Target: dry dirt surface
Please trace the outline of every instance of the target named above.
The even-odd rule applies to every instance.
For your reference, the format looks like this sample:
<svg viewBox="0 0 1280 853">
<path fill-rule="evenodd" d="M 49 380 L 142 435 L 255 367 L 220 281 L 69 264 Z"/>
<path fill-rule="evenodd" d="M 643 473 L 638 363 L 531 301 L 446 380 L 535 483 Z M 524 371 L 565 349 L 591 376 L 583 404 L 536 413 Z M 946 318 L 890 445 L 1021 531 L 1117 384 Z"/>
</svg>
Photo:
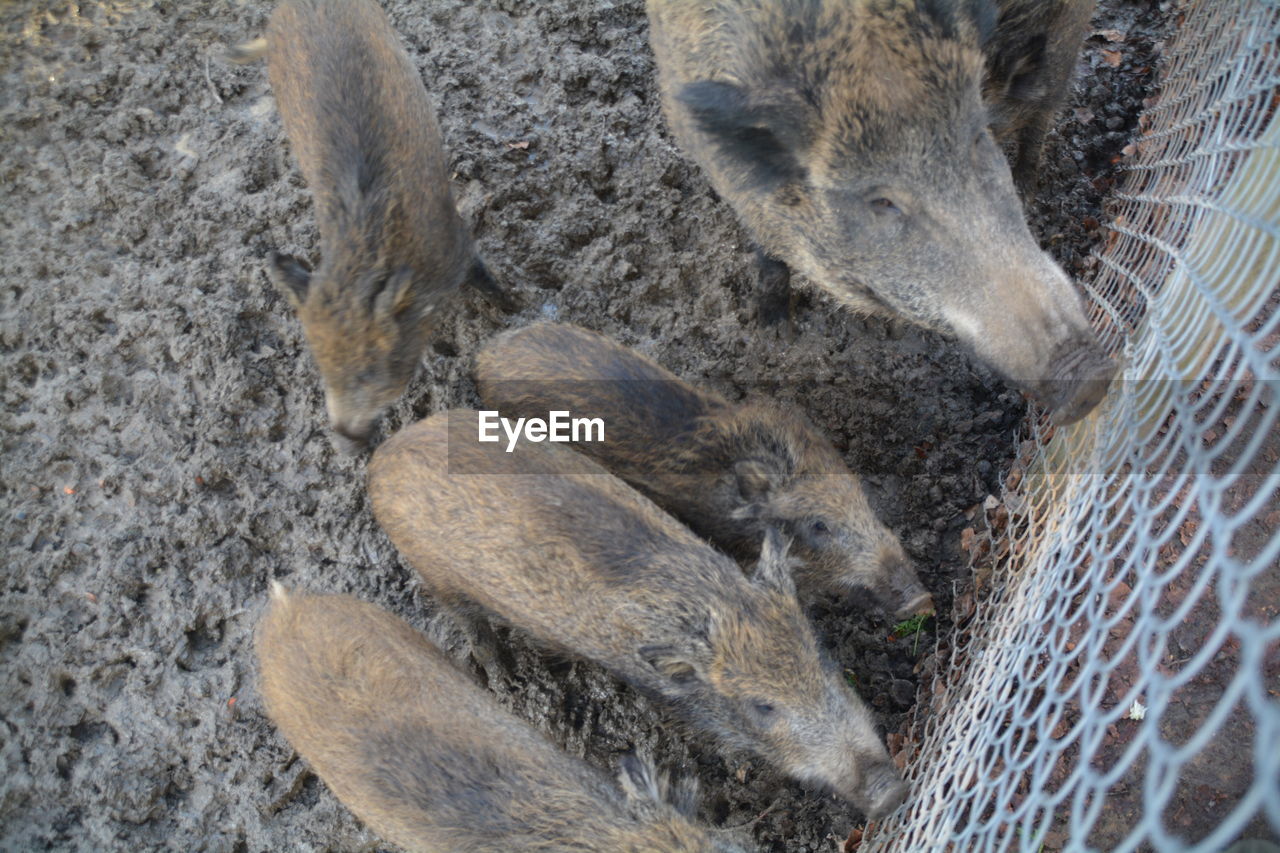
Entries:
<svg viewBox="0 0 1280 853">
<path fill-rule="evenodd" d="M 326 434 L 321 388 L 295 317 L 264 276 L 264 257 L 274 247 L 317 261 L 319 249 L 310 198 L 290 156 L 262 67 L 227 64 L 223 47 L 259 35 L 272 6 L 255 0 L 10 2 L 0 5 L 0 357 L 4 574 L 0 582 L 0 850 L 197 849 L 219 851 L 368 849 L 379 844 L 310 773 L 266 719 L 257 690 L 251 638 L 270 578 L 307 591 L 347 591 L 396 612 L 438 637 L 473 672 L 466 643 L 375 526 L 364 496 L 364 461 L 337 455 Z M 495 275 L 517 291 L 524 307 L 509 316 L 470 296 L 440 331 L 408 393 L 386 418 L 388 431 L 448 407 L 476 403 L 470 371 L 476 348 L 499 329 L 552 318 L 596 328 L 733 397 L 769 393 L 806 411 L 864 475 L 875 506 L 908 547 L 945 615 L 966 570 L 957 544 L 964 510 L 996 490 L 1024 409 L 1021 396 L 942 337 L 878 320 L 857 320 L 807 288 L 790 346 L 756 328 L 751 246 L 741 227 L 662 129 L 641 0 L 390 0 L 388 10 L 438 107 L 461 206 Z M 772 851 L 832 851 L 862 819 L 854 807 L 788 781 L 746 756 L 725 754 L 592 665 L 548 657 L 513 635 L 503 671 L 488 684 L 505 703 L 572 753 L 607 768 L 628 748 L 701 781 L 700 818 Z M 1127 139 L 1151 72 L 1087 59 L 1070 130 L 1052 138 L 1034 227 L 1073 274 L 1084 271 L 1111 162 Z M 814 609 L 823 638 L 891 732 L 914 703 L 916 662 L 933 639 L 889 642 L 890 623 L 858 601 L 827 601 Z M 1107 0 L 1097 26 L 1157 27 L 1153 4 Z M 1091 87 L 1092 66 L 1120 81 Z"/>
</svg>

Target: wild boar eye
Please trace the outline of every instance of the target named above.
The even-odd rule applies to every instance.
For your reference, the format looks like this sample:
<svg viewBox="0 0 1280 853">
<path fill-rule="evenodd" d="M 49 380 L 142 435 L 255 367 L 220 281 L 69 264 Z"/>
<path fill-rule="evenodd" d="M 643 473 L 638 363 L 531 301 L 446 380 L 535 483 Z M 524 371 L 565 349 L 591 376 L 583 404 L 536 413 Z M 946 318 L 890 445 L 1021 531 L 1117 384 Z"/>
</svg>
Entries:
<svg viewBox="0 0 1280 853">
<path fill-rule="evenodd" d="M 760 702 L 753 705 L 753 709 L 757 716 L 763 719 L 769 719 L 775 712 L 775 707 L 769 703 Z"/>
<path fill-rule="evenodd" d="M 823 520 L 818 520 L 811 523 L 811 533 L 816 536 L 825 536 L 830 532 L 827 524 Z"/>
<path fill-rule="evenodd" d="M 901 215 L 903 212 L 891 199 L 884 197 L 875 197 L 868 202 L 874 213 L 885 215 L 892 214 Z"/>
</svg>

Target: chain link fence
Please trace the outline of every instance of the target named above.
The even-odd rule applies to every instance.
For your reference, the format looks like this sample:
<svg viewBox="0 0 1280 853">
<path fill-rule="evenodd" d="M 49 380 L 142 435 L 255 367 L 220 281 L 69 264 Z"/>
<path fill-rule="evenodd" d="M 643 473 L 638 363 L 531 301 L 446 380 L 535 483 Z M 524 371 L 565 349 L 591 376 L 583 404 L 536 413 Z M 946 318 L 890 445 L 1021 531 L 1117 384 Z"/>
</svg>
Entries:
<svg viewBox="0 0 1280 853">
<path fill-rule="evenodd" d="M 1095 280 L 1087 286 L 1093 320 L 1105 344 L 1124 361 L 1123 378 L 1094 416 L 1065 430 L 1036 425 L 1024 439 L 999 500 L 989 498 L 964 543 L 973 558 L 974 588 L 957 596 L 957 632 L 936 651 L 937 676 L 922 689 L 906 752 L 912 806 L 868 832 L 859 851 L 983 850 L 1222 850 L 1241 837 L 1275 840 L 1280 833 L 1280 439 L 1280 399 L 1280 122 L 1274 121 L 1280 78 L 1280 5 L 1262 0 L 1198 0 L 1174 10 L 1181 23 L 1164 54 L 1157 94 L 1142 117 Z"/>
</svg>

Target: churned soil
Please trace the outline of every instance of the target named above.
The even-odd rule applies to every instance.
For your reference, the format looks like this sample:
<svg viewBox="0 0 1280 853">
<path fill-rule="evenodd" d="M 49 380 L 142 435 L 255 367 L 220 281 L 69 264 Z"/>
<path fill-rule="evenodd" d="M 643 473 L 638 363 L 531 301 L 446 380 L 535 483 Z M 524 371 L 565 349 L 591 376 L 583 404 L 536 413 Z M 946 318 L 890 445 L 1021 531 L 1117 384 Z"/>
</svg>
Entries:
<svg viewBox="0 0 1280 853">
<path fill-rule="evenodd" d="M 0 580 L 0 849 L 376 849 L 379 841 L 339 804 L 269 724 L 257 691 L 251 638 L 271 578 L 306 591 L 354 593 L 424 628 L 479 677 L 462 634 L 436 607 L 373 521 L 364 493 L 364 459 L 339 456 L 327 436 L 321 387 L 295 316 L 265 278 L 264 258 L 272 248 L 319 260 L 310 196 L 291 158 L 262 67 L 227 64 L 224 47 L 259 35 L 273 4 L 251 0 L 89 0 L 76 3 L 15 0 L 0 7 L 0 363 L 4 572 Z M 817 627 L 851 681 L 894 733 L 915 701 L 917 661 L 948 626 L 953 591 L 968 573 L 959 541 L 965 510 L 997 491 L 1025 408 L 1021 395 L 947 339 L 893 322 L 853 317 L 803 282 L 796 341 L 788 345 L 756 326 L 754 261 L 747 233 L 665 134 L 641 0 L 388 0 L 387 8 L 438 107 L 460 205 L 495 276 L 517 292 L 523 308 L 506 316 L 470 294 L 440 330 L 411 389 L 386 418 L 387 432 L 444 408 L 477 403 L 470 372 L 477 347 L 499 330 L 548 318 L 594 327 L 733 398 L 764 393 L 806 412 L 863 475 L 873 503 L 916 560 L 942 614 L 918 638 L 891 640 L 892 622 L 857 600 L 818 602 Z M 725 753 L 592 665 L 548 656 L 513 633 L 509 655 L 487 685 L 512 709 L 570 752 L 607 768 L 628 748 L 653 756 L 665 770 L 699 778 L 701 819 L 774 851 L 832 851 L 863 818 L 853 806 L 780 777 L 754 758 Z M 1029 211 L 1037 235 L 1074 275 L 1088 275 L 1089 252 L 1103 236 L 1101 203 L 1153 72 L 1145 59 L 1127 70 L 1099 51 L 1156 45 L 1163 15 L 1152 3 L 1104 0 L 1096 27 L 1126 32 L 1124 46 L 1095 36 L 1083 56 L 1075 98 L 1048 149 L 1043 184 Z"/>
</svg>

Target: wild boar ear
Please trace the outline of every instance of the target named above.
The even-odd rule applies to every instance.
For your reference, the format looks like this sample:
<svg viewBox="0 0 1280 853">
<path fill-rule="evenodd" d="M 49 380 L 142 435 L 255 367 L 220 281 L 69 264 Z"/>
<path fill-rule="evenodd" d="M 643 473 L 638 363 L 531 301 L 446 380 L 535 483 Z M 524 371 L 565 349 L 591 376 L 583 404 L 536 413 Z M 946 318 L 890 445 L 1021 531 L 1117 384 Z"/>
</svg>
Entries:
<svg viewBox="0 0 1280 853">
<path fill-rule="evenodd" d="M 705 668 L 704 663 L 708 650 L 700 641 L 691 638 L 689 646 L 661 645 L 653 645 L 640 648 L 638 652 L 643 660 L 647 663 L 665 679 L 677 686 L 691 686 L 705 681 Z"/>
<path fill-rule="evenodd" d="M 267 272 L 275 286 L 296 306 L 306 301 L 310 280 L 310 269 L 296 258 L 273 251 L 270 256 Z"/>
<path fill-rule="evenodd" d="M 761 547 L 761 551 L 753 576 L 754 582 L 763 587 L 791 594 L 795 593 L 794 581 L 790 561 L 788 557 L 789 542 L 775 526 L 771 525 L 766 528 Z"/>
<path fill-rule="evenodd" d="M 693 820 L 697 812 L 698 794 L 698 782 L 696 777 L 690 776 L 682 776 L 674 780 L 666 779 L 660 779 L 660 789 L 666 802 L 675 808 L 678 813 Z"/>
<path fill-rule="evenodd" d="M 772 104 L 753 104 L 746 91 L 740 86 L 723 81 L 704 80 L 687 84 L 676 97 L 689 111 L 699 128 L 712 139 L 721 153 L 747 172 L 750 182 L 767 191 L 805 179 L 806 171 L 799 160 L 802 132 L 807 123 L 800 110 Z"/>
<path fill-rule="evenodd" d="M 997 4 L 989 0 L 966 0 L 966 10 L 973 21 L 976 28 L 980 46 L 984 48 L 988 46 L 997 27 L 998 13 Z"/>
<path fill-rule="evenodd" d="M 1041 72 L 1047 60 L 1047 40 L 1044 34 L 1038 34 L 1026 42 L 1020 51 L 1010 58 L 1005 60 L 1000 70 L 1007 81 L 1007 97 L 1019 100 L 1033 100 L 1044 97 L 1046 93 L 1040 90 L 1044 87 Z"/>
<path fill-rule="evenodd" d="M 376 318 L 394 318 L 413 307 L 414 299 L 414 279 L 413 270 L 408 267 L 400 267 L 388 276 L 382 286 L 373 296 L 373 313 Z"/>
<path fill-rule="evenodd" d="M 628 799 L 660 801 L 662 799 L 661 788 L 656 771 L 651 762 L 641 758 L 634 753 L 628 753 L 620 758 L 618 778 L 621 788 Z"/>
<path fill-rule="evenodd" d="M 745 499 L 752 502 L 766 499 L 778 484 L 774 473 L 767 464 L 759 460 L 750 459 L 737 462 L 734 466 L 734 474 L 740 494 Z"/>
</svg>

